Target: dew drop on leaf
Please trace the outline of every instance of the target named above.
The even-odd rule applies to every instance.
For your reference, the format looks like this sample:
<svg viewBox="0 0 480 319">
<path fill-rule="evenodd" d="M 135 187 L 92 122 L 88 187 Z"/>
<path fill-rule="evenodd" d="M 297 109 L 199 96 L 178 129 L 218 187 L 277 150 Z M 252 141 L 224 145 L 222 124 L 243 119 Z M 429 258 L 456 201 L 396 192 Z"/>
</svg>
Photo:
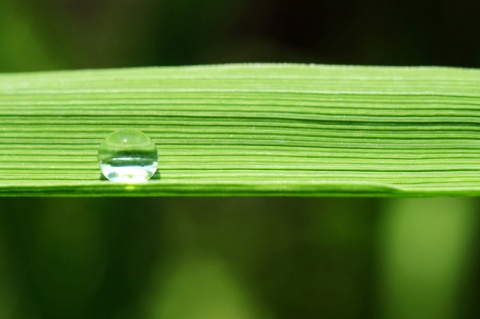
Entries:
<svg viewBox="0 0 480 319">
<path fill-rule="evenodd" d="M 98 157 L 99 165 L 103 175 L 109 180 L 113 182 L 132 183 L 140 183 L 148 181 L 154 174 L 158 166 L 158 152 L 156 146 L 149 137 L 140 131 L 132 129 L 123 129 L 114 132 L 105 138 L 101 144 L 98 151 Z"/>
</svg>

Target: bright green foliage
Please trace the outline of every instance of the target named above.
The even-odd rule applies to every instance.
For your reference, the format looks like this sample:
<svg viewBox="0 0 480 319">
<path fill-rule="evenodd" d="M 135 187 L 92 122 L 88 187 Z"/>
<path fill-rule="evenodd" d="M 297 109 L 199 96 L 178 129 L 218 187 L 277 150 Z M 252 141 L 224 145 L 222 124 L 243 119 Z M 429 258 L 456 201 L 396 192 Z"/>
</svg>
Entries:
<svg viewBox="0 0 480 319">
<path fill-rule="evenodd" d="M 80 71 L 0 75 L 0 195 L 140 196 L 177 195 L 287 195 L 313 196 L 334 195 L 381 196 L 479 195 L 480 191 L 480 138 L 479 134 L 480 88 L 480 71 L 449 68 L 416 68 L 285 65 L 227 65 L 221 66 L 183 67 Z M 159 174 L 147 183 L 139 185 L 124 185 L 102 180 L 97 160 L 98 146 L 109 133 L 122 128 L 139 129 L 152 138 L 159 151 Z"/>
</svg>

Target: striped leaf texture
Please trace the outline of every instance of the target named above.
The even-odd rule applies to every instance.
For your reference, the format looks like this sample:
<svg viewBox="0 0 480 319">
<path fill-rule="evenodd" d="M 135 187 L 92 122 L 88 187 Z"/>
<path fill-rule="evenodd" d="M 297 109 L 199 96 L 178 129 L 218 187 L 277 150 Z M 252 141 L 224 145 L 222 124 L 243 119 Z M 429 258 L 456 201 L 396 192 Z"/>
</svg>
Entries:
<svg viewBox="0 0 480 319">
<path fill-rule="evenodd" d="M 306 196 L 469 196 L 480 195 L 480 70 L 426 67 L 369 67 L 347 66 L 243 64 L 233 65 L 97 70 L 10 74 L 0 74 L 0 196 L 201 196 L 231 195 Z M 142 184 L 114 183 L 102 178 L 97 159 L 98 146 L 108 134 L 122 128 L 134 128 L 146 133 L 156 144 L 159 154 L 159 168 L 152 180 Z"/>
</svg>

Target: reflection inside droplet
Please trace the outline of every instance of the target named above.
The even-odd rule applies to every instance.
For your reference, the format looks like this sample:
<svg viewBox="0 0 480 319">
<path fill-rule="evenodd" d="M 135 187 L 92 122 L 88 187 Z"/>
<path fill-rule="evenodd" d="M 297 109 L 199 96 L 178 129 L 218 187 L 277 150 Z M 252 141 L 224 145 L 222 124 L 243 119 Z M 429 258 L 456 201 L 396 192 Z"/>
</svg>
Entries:
<svg viewBox="0 0 480 319">
<path fill-rule="evenodd" d="M 154 174 L 158 166 L 158 153 L 155 145 L 148 136 L 138 130 L 128 129 L 124 129 L 116 131 L 110 135 L 101 143 L 98 153 L 99 166 L 104 176 L 112 182 L 133 183 L 140 183 L 148 181 Z"/>
</svg>

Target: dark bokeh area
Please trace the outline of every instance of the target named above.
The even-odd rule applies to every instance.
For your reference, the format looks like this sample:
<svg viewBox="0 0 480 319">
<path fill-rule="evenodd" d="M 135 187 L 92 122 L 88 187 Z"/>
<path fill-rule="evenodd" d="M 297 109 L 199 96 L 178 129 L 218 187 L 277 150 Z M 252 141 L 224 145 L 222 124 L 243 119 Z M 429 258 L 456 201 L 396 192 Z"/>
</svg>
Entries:
<svg viewBox="0 0 480 319">
<path fill-rule="evenodd" d="M 237 62 L 283 62 L 347 64 L 402 65 L 430 65 L 476 67 L 480 66 L 480 1 L 457 1 L 449 0 L 438 2 L 428 0 L 406 1 L 394 0 L 386 1 L 244 0 L 54 0 L 2 0 L 0 7 L 0 36 L 2 40 L 0 70 L 11 71 L 43 69 L 89 68 L 226 63 Z"/>
<path fill-rule="evenodd" d="M 47 198 L 7 199 L 0 199 L 0 319 L 82 318 L 201 319 L 419 318 L 428 319 L 479 318 L 480 310 L 476 301 L 480 288 L 478 268 L 478 200 L 461 198 L 437 199 L 284 198 L 97 198 Z M 258 62 L 319 63 L 323 64 L 480 66 L 480 1 L 418 1 L 210 0 L 0 0 L 0 72 L 24 72 L 45 70 Z"/>
<path fill-rule="evenodd" d="M 0 304 L 1 318 L 265 318 L 307 318 L 333 315 L 337 318 L 371 317 L 375 262 L 374 231 L 378 222 L 378 201 L 365 199 L 349 200 L 345 205 L 336 200 L 280 198 L 248 198 L 116 199 L 3 199 L 0 211 L 0 266 L 3 294 L 6 298 Z"/>
<path fill-rule="evenodd" d="M 201 319 L 316 318 L 476 318 L 478 282 L 476 243 L 478 231 L 478 201 L 471 199 L 404 199 L 390 200 L 350 198 L 106 198 L 95 199 L 51 198 L 4 199 L 0 204 L 0 318 L 115 318 L 176 319 L 197 318 Z"/>
</svg>

